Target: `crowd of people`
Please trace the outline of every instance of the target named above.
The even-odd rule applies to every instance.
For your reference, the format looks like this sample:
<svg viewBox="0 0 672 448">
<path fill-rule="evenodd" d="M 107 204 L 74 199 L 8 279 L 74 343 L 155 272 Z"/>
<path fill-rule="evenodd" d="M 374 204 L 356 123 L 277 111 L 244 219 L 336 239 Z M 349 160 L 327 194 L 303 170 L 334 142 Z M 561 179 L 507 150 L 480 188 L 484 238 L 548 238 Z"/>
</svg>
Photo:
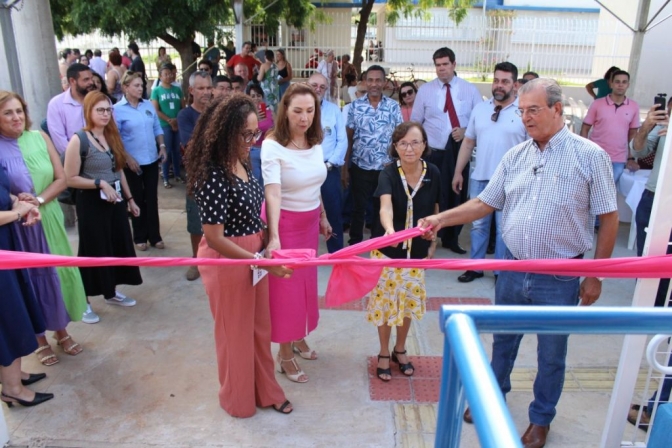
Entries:
<svg viewBox="0 0 672 448">
<path fill-rule="evenodd" d="M 159 172 L 167 189 L 171 178 L 186 185 L 187 230 L 194 258 L 251 260 L 317 253 L 321 234 L 330 253 L 343 249 L 345 228 L 349 228 L 349 245 L 364 241 L 365 226 L 370 225 L 372 238 L 419 226 L 426 230 L 423 236 L 370 252 L 373 259 L 422 259 L 434 257 L 438 243 L 457 254 L 466 254 L 458 239 L 463 224 L 471 223 L 471 259 L 484 259 L 492 234 L 496 259 L 580 259 L 595 246 L 595 258 L 610 258 L 618 229 L 615 182 L 627 163 L 655 153 L 654 170 L 659 165 L 669 112 L 653 108 L 640 128 L 637 103 L 626 97 L 629 73 L 615 69 L 609 76 L 610 93 L 592 104 L 579 137 L 565 127 L 561 87 L 554 81 L 528 71 L 519 79 L 516 65 L 503 61 L 494 67 L 490 99 L 484 101 L 474 85 L 456 75 L 456 53 L 444 46 L 433 53 L 436 78 L 417 89 L 413 83 L 401 84 L 399 101 L 384 96 L 385 69 L 371 64 L 354 87 L 354 100 L 342 110 L 333 101 L 337 66 L 331 51 L 306 82 L 294 82 L 283 50 L 265 51 L 261 62 L 247 41 L 239 54 L 227 58 L 227 76 L 217 74 L 220 53 L 199 61 L 184 93 L 175 83 L 176 69 L 162 47 L 156 60 L 160 78 L 150 92 L 137 44 L 129 43 L 130 70 L 117 50 L 111 54 L 103 76 L 95 68 L 98 49 L 85 63 L 75 62 L 73 50 L 64 51 L 64 92 L 50 100 L 44 131 L 32 131 L 26 103 L 17 93 L 0 92 L 0 248 L 71 256 L 57 197 L 68 187 L 77 216 L 80 257 L 135 257 L 138 250 L 163 249 L 158 204 Z M 317 269 L 239 265 L 189 267 L 186 280 L 202 279 L 213 317 L 221 407 L 235 417 L 250 417 L 262 406 L 287 414 L 294 409 L 273 373 L 275 369 L 297 384 L 310 381 L 299 361 L 318 361 L 318 351 L 305 339 L 319 324 Z M 99 322 L 89 297 L 102 295 L 106 304 L 131 307 L 137 303 L 117 290 L 118 285 L 142 284 L 139 267 L 43 268 L 1 273 L 10 295 L 0 306 L 2 401 L 31 407 L 54 397 L 24 388 L 45 376 L 21 372 L 20 358 L 34 351 L 45 367 L 59 362 L 44 333 L 49 330 L 64 353 L 75 356 L 84 350 L 67 332 L 69 321 Z M 426 311 L 424 270 L 385 268 L 369 296 L 365 319 L 376 327 L 380 344 L 375 375 L 382 381 L 390 381 L 392 362 L 406 377 L 416 373 L 405 348 L 412 321 L 422 319 Z M 600 298 L 602 279 L 505 272 L 494 272 L 496 305 L 591 305 Z M 529 410 L 530 425 L 522 437 L 524 447 L 543 447 L 562 391 L 568 335 L 539 335 L 538 373 Z M 522 335 L 494 335 L 492 365 L 503 394 L 511 390 L 510 376 Z M 646 190 L 636 220 L 643 233 L 655 190 L 655 181 Z M 485 275 L 482 271 L 468 270 L 457 279 L 465 284 Z M 271 341 L 280 344 L 275 358 L 271 353 Z M 475 168 L 469 166 L 476 147 Z M 468 408 L 463 419 L 473 422 Z"/>
</svg>

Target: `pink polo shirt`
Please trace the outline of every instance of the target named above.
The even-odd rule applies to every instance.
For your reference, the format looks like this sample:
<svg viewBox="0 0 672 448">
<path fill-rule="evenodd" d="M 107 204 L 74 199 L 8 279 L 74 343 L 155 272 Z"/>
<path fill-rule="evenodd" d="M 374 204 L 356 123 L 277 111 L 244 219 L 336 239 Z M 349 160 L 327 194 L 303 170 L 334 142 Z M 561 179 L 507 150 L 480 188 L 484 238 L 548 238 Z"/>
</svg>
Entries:
<svg viewBox="0 0 672 448">
<path fill-rule="evenodd" d="M 607 152 L 613 163 L 626 163 L 628 151 L 628 134 L 630 129 L 636 129 L 640 127 L 639 107 L 636 102 L 626 97 L 621 105 L 617 107 L 609 95 L 594 101 L 590 106 L 583 123 L 593 126 L 589 139 L 597 144 Z"/>
</svg>

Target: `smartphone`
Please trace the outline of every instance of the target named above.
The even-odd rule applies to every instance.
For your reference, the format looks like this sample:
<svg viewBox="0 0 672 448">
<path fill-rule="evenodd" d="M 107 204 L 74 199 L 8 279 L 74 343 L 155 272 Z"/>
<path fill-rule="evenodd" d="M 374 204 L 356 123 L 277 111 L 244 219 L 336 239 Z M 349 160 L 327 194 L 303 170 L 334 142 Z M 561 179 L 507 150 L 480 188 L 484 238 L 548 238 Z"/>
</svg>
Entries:
<svg viewBox="0 0 672 448">
<path fill-rule="evenodd" d="M 662 93 L 659 93 L 654 99 L 654 105 L 661 105 L 655 110 L 666 110 L 667 103 L 666 94 Z"/>
<path fill-rule="evenodd" d="M 261 102 L 258 106 L 260 117 L 261 119 L 265 119 L 266 117 L 267 106 L 265 103 Z"/>
</svg>

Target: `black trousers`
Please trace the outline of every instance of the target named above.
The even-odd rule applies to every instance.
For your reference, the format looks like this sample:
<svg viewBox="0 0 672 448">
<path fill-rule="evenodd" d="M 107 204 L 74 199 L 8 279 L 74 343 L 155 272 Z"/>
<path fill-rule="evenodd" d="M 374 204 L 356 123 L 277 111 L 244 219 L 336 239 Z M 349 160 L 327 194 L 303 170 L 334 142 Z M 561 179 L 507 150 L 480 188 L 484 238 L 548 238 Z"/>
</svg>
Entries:
<svg viewBox="0 0 672 448">
<path fill-rule="evenodd" d="M 444 151 L 433 150 L 430 157 L 430 162 L 437 166 L 440 172 L 441 188 L 441 193 L 439 205 L 439 211 L 445 211 L 457 207 L 468 200 L 470 165 L 467 163 L 462 173 L 463 177 L 463 186 L 460 194 L 456 194 L 452 189 L 452 181 L 455 171 L 456 164 L 459 153 L 461 142 L 456 142 L 451 135 Z M 463 225 L 442 228 L 438 234 L 444 246 L 456 244 Z"/>
<path fill-rule="evenodd" d="M 153 245 L 161 241 L 158 204 L 158 183 L 159 171 L 158 160 L 154 163 L 140 166 L 142 171 L 139 175 L 126 167 L 124 171 L 130 190 L 135 202 L 140 209 L 140 216 L 131 218 L 133 233 L 133 239 L 135 244 L 142 244 L 148 242 Z"/>
<path fill-rule="evenodd" d="M 373 200 L 373 195 L 378 185 L 378 181 L 381 171 L 377 170 L 365 170 L 352 163 L 349 170 L 350 176 L 350 185 L 353 201 L 353 207 L 350 221 L 351 225 L 349 233 L 350 238 L 348 242 L 351 245 L 359 243 L 363 240 L 363 233 L 366 209 L 367 203 Z"/>
</svg>

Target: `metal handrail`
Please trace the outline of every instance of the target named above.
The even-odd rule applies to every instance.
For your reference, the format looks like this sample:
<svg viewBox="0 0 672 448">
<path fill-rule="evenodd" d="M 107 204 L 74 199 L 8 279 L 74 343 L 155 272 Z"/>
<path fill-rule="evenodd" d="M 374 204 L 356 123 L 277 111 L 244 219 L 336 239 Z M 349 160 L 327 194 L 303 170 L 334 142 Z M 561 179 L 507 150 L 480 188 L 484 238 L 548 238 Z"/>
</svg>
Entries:
<svg viewBox="0 0 672 448">
<path fill-rule="evenodd" d="M 435 443 L 435 447 L 458 448 L 460 442 L 465 395 L 468 402 L 481 446 L 485 448 L 518 448 L 522 446 L 520 439 L 478 335 L 479 332 L 493 333 L 596 334 L 648 334 L 669 333 L 672 328 L 672 309 L 619 307 L 607 308 L 603 307 L 507 306 L 443 305 L 440 314 L 440 326 L 445 335 L 443 367 Z"/>
</svg>

